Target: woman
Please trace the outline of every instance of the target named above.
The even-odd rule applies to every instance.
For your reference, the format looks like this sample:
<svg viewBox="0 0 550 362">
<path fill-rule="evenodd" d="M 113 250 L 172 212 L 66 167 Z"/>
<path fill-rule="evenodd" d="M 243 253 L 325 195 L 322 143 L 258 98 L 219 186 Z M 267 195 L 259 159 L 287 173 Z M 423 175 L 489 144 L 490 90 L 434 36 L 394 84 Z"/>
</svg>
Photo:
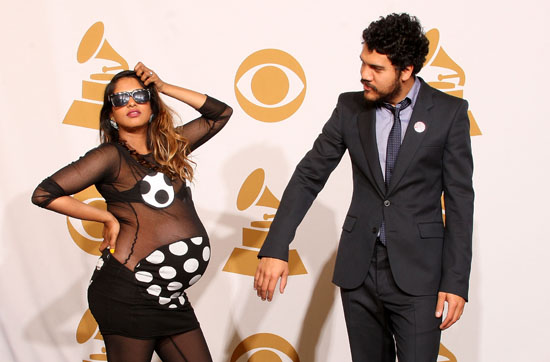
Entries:
<svg viewBox="0 0 550 362">
<path fill-rule="evenodd" d="M 103 106 L 100 115 L 100 127 L 101 145 L 46 179 L 35 190 L 32 200 L 35 204 L 72 217 L 104 223 L 104 242 L 99 246 L 102 252 L 88 290 L 88 302 L 104 339 L 109 361 L 150 361 L 154 350 L 165 361 L 211 361 L 211 357 L 200 327 L 184 290 L 198 280 L 204 272 L 210 257 L 210 248 L 207 234 L 195 211 L 188 185 L 194 176 L 189 154 L 217 133 L 227 122 L 233 110 L 223 103 L 205 95 L 166 83 L 142 63 L 138 63 L 133 71 L 124 71 L 116 75 L 105 89 Z M 171 110 L 160 99 L 159 92 L 179 100 L 198 110 L 202 116 L 182 126 L 174 128 Z M 107 210 L 96 209 L 69 196 L 86 188 L 94 183 L 107 203 Z"/>
</svg>

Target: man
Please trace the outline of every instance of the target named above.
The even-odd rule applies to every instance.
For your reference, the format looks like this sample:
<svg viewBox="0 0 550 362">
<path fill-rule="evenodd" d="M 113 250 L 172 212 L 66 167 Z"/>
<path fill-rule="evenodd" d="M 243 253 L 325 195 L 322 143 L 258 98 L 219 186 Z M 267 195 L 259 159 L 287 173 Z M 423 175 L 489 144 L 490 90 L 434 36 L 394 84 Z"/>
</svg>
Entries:
<svg viewBox="0 0 550 362">
<path fill-rule="evenodd" d="M 347 149 L 351 158 L 353 173 L 353 196 L 340 239 L 333 280 L 340 288 L 353 361 L 394 361 L 396 354 L 400 362 L 437 360 L 441 331 L 451 326 L 460 318 L 467 298 L 471 259 L 471 243 L 474 194 L 472 184 L 473 169 L 466 101 L 447 95 L 432 88 L 416 75 L 421 69 L 428 52 L 428 42 L 417 19 L 406 14 L 391 14 L 372 23 L 363 32 L 364 43 L 361 55 L 361 74 L 364 91 L 342 94 L 332 115 L 311 149 L 299 163 L 285 191 L 268 236 L 259 254 L 261 259 L 255 277 L 255 288 L 262 299 L 272 300 L 277 281 L 281 278 L 280 293 L 284 291 L 288 274 L 288 247 L 300 222 Z M 442 218 L 441 199 L 443 193 L 445 204 L 445 225 Z M 447 307 L 447 317 L 442 321 L 445 303 Z"/>
</svg>

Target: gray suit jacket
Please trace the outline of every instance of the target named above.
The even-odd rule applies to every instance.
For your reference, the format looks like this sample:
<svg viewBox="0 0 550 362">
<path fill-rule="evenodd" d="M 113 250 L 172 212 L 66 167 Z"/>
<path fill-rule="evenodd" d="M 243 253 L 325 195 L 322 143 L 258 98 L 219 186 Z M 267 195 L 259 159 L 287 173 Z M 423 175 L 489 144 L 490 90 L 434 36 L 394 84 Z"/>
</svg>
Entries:
<svg viewBox="0 0 550 362">
<path fill-rule="evenodd" d="M 259 255 L 288 260 L 288 248 L 297 228 L 318 193 L 347 149 L 351 158 L 353 174 L 353 192 L 351 204 L 342 228 L 333 279 L 336 285 L 348 289 L 359 287 L 366 277 L 378 232 L 383 218 L 386 223 L 387 247 L 391 268 L 397 284 L 404 291 L 413 295 L 433 295 L 440 291 L 456 294 L 467 299 L 472 249 L 472 227 L 474 192 L 472 186 L 473 166 L 466 101 L 446 94 L 431 87 L 422 81 L 417 100 L 397 158 L 391 182 L 386 193 L 377 150 L 375 126 L 375 108 L 364 100 L 363 92 L 343 93 L 339 98 L 335 110 L 311 149 L 300 162 L 286 188 L 275 218 Z M 445 199 L 445 225 L 442 218 L 441 202 L 442 191 Z M 426 126 L 424 132 L 417 132 L 413 126 L 422 121 Z"/>
</svg>

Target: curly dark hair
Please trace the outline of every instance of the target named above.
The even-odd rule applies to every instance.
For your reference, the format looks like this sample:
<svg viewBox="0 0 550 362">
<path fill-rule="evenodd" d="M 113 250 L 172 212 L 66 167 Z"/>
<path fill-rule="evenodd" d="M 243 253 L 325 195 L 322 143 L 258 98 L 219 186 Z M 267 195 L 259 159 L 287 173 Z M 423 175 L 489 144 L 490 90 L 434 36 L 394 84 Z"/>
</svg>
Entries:
<svg viewBox="0 0 550 362">
<path fill-rule="evenodd" d="M 369 50 L 373 50 L 381 54 L 387 55 L 392 64 L 400 70 L 405 69 L 408 65 L 413 65 L 413 74 L 417 74 L 422 68 L 429 50 L 429 42 L 423 31 L 419 20 L 415 17 L 405 13 L 399 14 L 394 13 L 389 15 L 371 23 L 363 32 L 363 36 L 364 42 Z"/>
</svg>

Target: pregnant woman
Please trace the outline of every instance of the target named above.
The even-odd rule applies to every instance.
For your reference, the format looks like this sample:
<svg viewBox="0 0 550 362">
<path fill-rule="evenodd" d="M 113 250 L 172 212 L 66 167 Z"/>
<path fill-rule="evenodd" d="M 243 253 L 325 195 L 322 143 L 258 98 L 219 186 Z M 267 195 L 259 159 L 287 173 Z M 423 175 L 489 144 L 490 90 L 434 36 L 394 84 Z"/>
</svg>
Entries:
<svg viewBox="0 0 550 362">
<path fill-rule="evenodd" d="M 44 180 L 34 191 L 32 202 L 40 206 L 76 218 L 104 223 L 104 240 L 100 247 L 102 254 L 95 269 L 88 291 L 89 305 L 104 338 L 108 361 L 150 361 L 154 350 L 163 361 L 211 361 L 210 352 L 185 291 L 203 275 L 210 258 L 210 247 L 207 234 L 195 210 L 189 186 L 193 178 L 193 164 L 189 157 L 190 153 L 207 141 L 223 128 L 232 114 L 232 108 L 209 96 L 163 82 L 156 73 L 139 62 L 133 71 L 124 71 L 114 76 L 105 89 L 104 102 L 100 115 L 100 131 L 101 145 Z M 202 116 L 178 127 L 174 127 L 173 113 L 161 100 L 159 93 L 175 98 L 196 109 Z M 107 210 L 99 210 L 69 196 L 94 184 L 107 203 Z"/>
</svg>

